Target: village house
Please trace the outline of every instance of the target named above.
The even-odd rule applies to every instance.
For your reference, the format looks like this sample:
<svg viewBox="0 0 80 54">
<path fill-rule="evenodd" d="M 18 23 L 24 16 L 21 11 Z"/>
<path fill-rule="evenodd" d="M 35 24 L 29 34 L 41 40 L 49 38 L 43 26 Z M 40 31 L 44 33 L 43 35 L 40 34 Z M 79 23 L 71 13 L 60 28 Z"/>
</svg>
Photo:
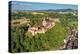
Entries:
<svg viewBox="0 0 80 54">
<path fill-rule="evenodd" d="M 41 25 L 36 27 L 32 27 L 28 29 L 28 32 L 31 32 L 33 36 L 38 33 L 45 33 L 46 31 L 54 26 L 55 26 L 55 24 L 52 20 L 48 19 L 43 19 L 43 20 Z"/>
</svg>

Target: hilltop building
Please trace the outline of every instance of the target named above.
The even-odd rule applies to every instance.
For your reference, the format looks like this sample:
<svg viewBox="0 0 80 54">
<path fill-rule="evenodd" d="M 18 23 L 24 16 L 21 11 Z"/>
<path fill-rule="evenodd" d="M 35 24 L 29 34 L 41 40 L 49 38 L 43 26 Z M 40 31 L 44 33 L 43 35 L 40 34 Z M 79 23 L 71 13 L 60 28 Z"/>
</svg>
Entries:
<svg viewBox="0 0 80 54">
<path fill-rule="evenodd" d="M 28 29 L 28 32 L 31 32 L 33 36 L 38 33 L 45 33 L 46 31 L 54 26 L 55 26 L 55 22 L 52 20 L 48 18 L 46 19 L 44 18 L 41 25 L 40 25 L 36 27 L 32 27 Z"/>
</svg>

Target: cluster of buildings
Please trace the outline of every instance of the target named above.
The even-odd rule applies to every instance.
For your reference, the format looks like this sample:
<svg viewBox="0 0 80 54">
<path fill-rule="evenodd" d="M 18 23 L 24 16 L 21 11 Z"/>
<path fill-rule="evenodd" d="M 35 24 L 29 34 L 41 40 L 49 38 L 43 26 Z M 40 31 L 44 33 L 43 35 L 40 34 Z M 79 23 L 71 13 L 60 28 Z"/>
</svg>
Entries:
<svg viewBox="0 0 80 54">
<path fill-rule="evenodd" d="M 45 33 L 46 31 L 54 26 L 55 26 L 55 22 L 50 18 L 44 18 L 42 22 L 41 21 L 41 25 L 39 25 L 28 28 L 28 32 L 31 32 L 33 36 L 38 33 Z"/>
</svg>

